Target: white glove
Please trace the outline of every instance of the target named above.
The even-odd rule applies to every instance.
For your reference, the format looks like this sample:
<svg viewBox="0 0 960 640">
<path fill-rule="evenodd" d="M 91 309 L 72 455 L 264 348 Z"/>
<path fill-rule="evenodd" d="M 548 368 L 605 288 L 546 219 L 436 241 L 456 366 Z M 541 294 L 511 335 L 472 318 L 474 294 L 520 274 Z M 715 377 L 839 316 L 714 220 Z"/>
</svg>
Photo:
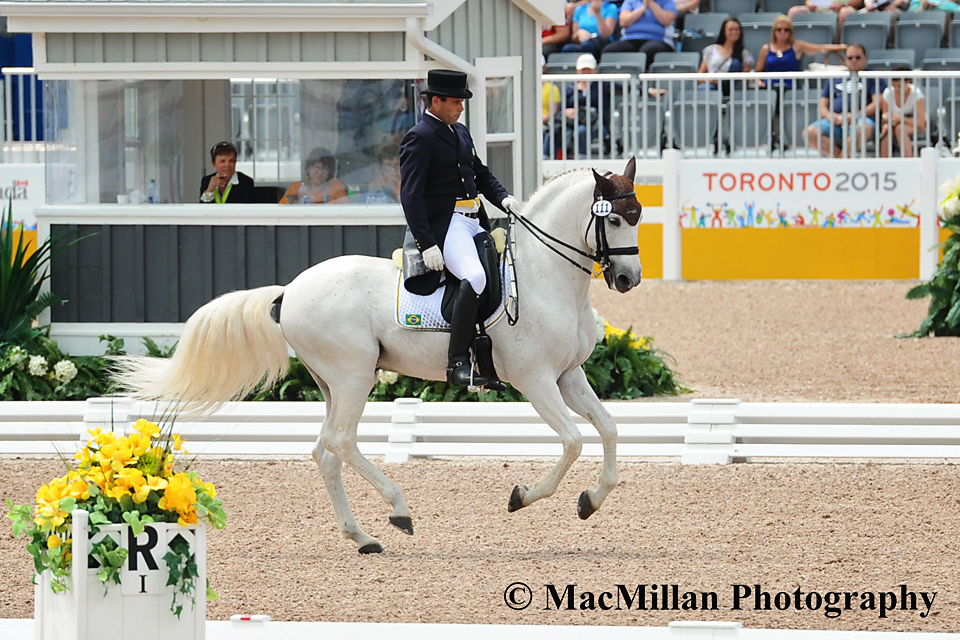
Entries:
<svg viewBox="0 0 960 640">
<path fill-rule="evenodd" d="M 441 271 L 445 265 L 441 250 L 436 244 L 422 252 L 422 255 L 424 263 L 429 269 L 436 271 Z"/>
<path fill-rule="evenodd" d="M 502 208 L 511 213 L 516 215 L 520 215 L 521 211 L 521 206 L 518 200 L 511 195 L 506 196 L 501 203 Z"/>
</svg>

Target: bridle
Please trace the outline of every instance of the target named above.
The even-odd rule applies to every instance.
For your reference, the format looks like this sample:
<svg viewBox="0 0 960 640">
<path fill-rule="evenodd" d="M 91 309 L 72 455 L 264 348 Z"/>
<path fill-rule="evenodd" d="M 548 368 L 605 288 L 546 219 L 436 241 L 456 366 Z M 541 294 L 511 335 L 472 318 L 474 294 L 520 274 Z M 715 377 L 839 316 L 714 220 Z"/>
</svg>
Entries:
<svg viewBox="0 0 960 640">
<path fill-rule="evenodd" d="M 606 236 L 605 227 L 598 218 L 606 218 L 614 209 L 614 202 L 637 195 L 633 189 L 604 197 L 597 184 L 594 190 L 590 221 L 584 231 L 584 244 L 592 224 L 595 230 L 596 253 L 588 253 L 561 240 L 540 229 L 537 225 L 521 214 L 507 212 L 510 223 L 507 229 L 507 240 L 505 254 L 509 254 L 509 261 L 514 262 L 513 252 L 512 225 L 514 221 L 520 222 L 538 241 L 578 269 L 591 276 L 593 275 L 593 263 L 599 264 L 605 279 L 611 266 L 610 255 L 639 255 L 639 246 L 621 247 L 610 247 Z M 512 292 L 510 297 L 513 301 L 514 311 L 510 312 L 509 303 L 505 309 L 509 325 L 513 326 L 519 321 L 519 284 L 515 277 L 512 281 Z M 590 260 L 591 267 L 586 267 L 547 241 L 549 241 Z M 603 177 L 611 175 L 608 171 Z"/>
<path fill-rule="evenodd" d="M 591 209 L 591 218 L 584 232 L 584 243 L 587 244 L 586 239 L 592 225 L 595 230 L 596 253 L 587 253 L 545 232 L 523 215 L 508 213 L 511 219 L 515 219 L 528 229 L 535 238 L 575 267 L 588 274 L 593 275 L 593 269 L 584 266 L 553 245 L 548 244 L 547 240 L 567 249 L 600 265 L 601 271 L 605 276 L 611 267 L 610 256 L 619 255 L 639 255 L 639 245 L 624 247 L 610 247 L 604 226 L 599 219 L 607 217 L 614 209 L 613 202 L 635 196 L 635 191 L 631 190 L 604 197 L 598 185 L 594 188 L 594 199 Z M 612 174 L 606 172 L 605 177 Z"/>
</svg>

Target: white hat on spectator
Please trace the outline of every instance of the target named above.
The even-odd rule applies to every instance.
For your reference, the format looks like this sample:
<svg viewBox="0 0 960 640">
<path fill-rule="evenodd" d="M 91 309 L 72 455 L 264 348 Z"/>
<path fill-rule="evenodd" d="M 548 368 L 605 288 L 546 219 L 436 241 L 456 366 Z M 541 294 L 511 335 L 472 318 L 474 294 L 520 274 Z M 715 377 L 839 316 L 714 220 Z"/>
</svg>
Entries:
<svg viewBox="0 0 960 640">
<path fill-rule="evenodd" d="M 576 66 L 576 70 L 589 69 L 597 69 L 597 63 L 593 55 L 589 53 L 585 53 L 577 58 Z"/>
</svg>

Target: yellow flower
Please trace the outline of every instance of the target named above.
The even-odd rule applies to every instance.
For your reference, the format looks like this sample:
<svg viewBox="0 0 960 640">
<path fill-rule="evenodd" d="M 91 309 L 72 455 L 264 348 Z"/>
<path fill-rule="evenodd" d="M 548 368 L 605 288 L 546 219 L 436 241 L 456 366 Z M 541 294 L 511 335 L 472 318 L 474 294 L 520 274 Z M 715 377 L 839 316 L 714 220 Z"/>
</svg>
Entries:
<svg viewBox="0 0 960 640">
<path fill-rule="evenodd" d="M 196 509 L 197 495 L 191 479 L 185 472 L 173 476 L 168 479 L 165 491 L 158 504 L 159 508 L 169 511 L 174 511 L 178 513 L 181 521 L 190 523 L 196 522 Z"/>
<path fill-rule="evenodd" d="M 182 442 L 180 434 L 173 434 L 173 445 L 175 451 L 180 451 L 182 448 Z"/>
<path fill-rule="evenodd" d="M 159 492 L 166 489 L 168 482 L 162 478 L 158 476 L 147 476 L 146 486 L 148 486 L 153 490 Z"/>
<path fill-rule="evenodd" d="M 196 482 L 196 489 L 205 493 L 211 498 L 216 498 L 216 491 L 215 486 L 211 483 L 204 482 L 197 479 Z"/>
<path fill-rule="evenodd" d="M 48 549 L 53 549 L 61 545 L 61 540 L 57 534 L 51 534 L 47 539 L 47 545 Z"/>
<path fill-rule="evenodd" d="M 129 491 L 126 488 L 117 486 L 112 486 L 104 490 L 104 493 L 109 497 L 111 497 L 117 500 L 121 500 L 124 495 L 129 495 Z"/>
<path fill-rule="evenodd" d="M 155 437 L 160 434 L 160 429 L 158 425 L 141 418 L 135 423 L 134 428 L 143 436 L 147 438 Z"/>
</svg>

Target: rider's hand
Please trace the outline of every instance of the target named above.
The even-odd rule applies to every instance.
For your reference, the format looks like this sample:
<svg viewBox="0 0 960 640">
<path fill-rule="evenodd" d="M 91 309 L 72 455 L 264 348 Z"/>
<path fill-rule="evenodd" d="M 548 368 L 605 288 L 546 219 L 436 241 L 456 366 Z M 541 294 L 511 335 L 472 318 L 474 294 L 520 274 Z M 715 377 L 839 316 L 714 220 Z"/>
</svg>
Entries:
<svg viewBox="0 0 960 640">
<path fill-rule="evenodd" d="M 436 244 L 422 252 L 422 255 L 424 263 L 429 269 L 436 271 L 441 271 L 445 265 L 440 248 Z"/>
<path fill-rule="evenodd" d="M 521 211 L 521 207 L 519 201 L 511 195 L 509 195 L 503 199 L 501 205 L 504 210 L 508 212 L 516 215 L 520 215 Z"/>
</svg>

